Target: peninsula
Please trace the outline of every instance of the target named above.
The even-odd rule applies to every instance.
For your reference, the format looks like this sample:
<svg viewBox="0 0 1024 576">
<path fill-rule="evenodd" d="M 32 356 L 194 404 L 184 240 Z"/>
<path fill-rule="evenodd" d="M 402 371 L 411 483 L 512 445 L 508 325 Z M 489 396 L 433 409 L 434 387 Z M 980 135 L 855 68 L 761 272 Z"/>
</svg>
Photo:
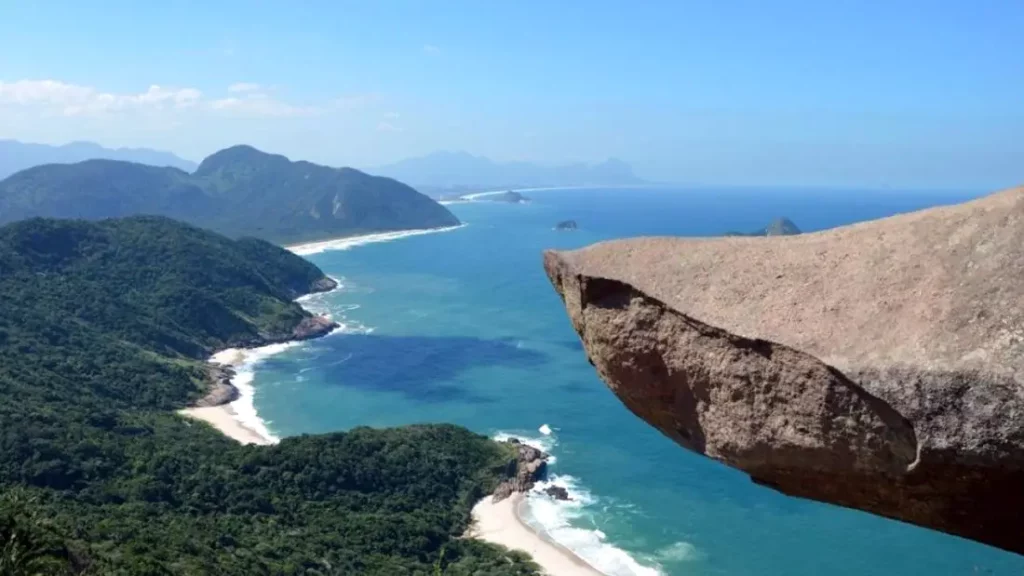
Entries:
<svg viewBox="0 0 1024 576">
<path fill-rule="evenodd" d="M 51 164 L 25 169 L 0 182 L 0 224 L 33 217 L 70 218 L 97 220 L 138 215 L 161 215 L 195 224 L 232 237 L 253 236 L 284 244 L 290 244 L 373 233 L 451 227 L 461 222 L 442 205 L 404 184 L 389 178 L 374 176 L 349 168 L 333 168 L 300 161 L 294 162 L 283 156 L 266 153 L 242 144 L 222 150 L 206 158 L 191 175 L 175 167 L 160 167 L 113 160 L 90 160 L 74 164 Z"/>
</svg>

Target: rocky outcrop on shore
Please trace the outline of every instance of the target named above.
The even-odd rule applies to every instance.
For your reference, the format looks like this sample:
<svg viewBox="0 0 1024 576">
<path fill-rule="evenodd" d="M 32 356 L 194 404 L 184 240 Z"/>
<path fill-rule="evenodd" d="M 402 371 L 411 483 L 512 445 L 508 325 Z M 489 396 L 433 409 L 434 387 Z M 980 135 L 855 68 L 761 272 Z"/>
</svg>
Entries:
<svg viewBox="0 0 1024 576">
<path fill-rule="evenodd" d="M 207 382 L 209 383 L 209 392 L 202 398 L 195 402 L 194 407 L 203 407 L 218 406 L 231 403 L 239 398 L 239 390 L 233 385 L 231 381 L 235 374 L 235 371 L 229 367 L 213 364 L 207 364 L 206 369 Z"/>
<path fill-rule="evenodd" d="M 505 499 L 515 493 L 525 493 L 532 489 L 536 483 L 545 477 L 548 454 L 538 449 L 523 443 L 514 438 L 506 442 L 514 449 L 515 455 L 509 462 L 506 471 L 506 479 L 499 483 L 493 494 L 493 501 L 499 501 Z"/>
<path fill-rule="evenodd" d="M 317 338 L 328 334 L 339 326 L 339 324 L 324 316 L 315 315 L 303 319 L 292 331 L 290 340 L 305 340 Z"/>
<path fill-rule="evenodd" d="M 1024 280 L 1024 189 L 1015 189 L 957 206 L 937 208 L 812 234 L 766 238 L 677 239 L 647 238 L 602 243 L 579 251 L 545 253 L 544 264 L 594 367 L 628 409 L 683 446 L 749 473 L 754 481 L 788 494 L 860 509 L 1024 554 L 1021 518 L 1024 511 Z"/>
<path fill-rule="evenodd" d="M 304 318 L 289 332 L 259 334 L 259 337 L 237 344 L 242 348 L 252 348 L 291 341 L 315 339 L 326 335 L 341 326 L 326 316 L 311 315 Z M 205 368 L 208 391 L 206 395 L 194 403 L 194 407 L 207 407 L 228 404 L 238 399 L 239 391 L 231 382 L 236 372 L 229 366 L 207 363 Z M 338 282 L 325 276 L 311 285 L 309 293 L 327 292 L 338 288 Z"/>
<path fill-rule="evenodd" d="M 338 282 L 330 277 L 324 276 L 317 280 L 310 286 L 309 293 L 320 293 L 332 291 L 338 287 Z"/>
</svg>

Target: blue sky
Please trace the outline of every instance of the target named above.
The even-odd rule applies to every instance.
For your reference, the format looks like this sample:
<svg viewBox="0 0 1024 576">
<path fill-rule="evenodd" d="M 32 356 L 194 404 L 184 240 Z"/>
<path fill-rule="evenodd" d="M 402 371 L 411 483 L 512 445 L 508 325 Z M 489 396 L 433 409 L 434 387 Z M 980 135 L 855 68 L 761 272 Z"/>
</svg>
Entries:
<svg viewBox="0 0 1024 576">
<path fill-rule="evenodd" d="M 500 160 L 595 161 L 614 156 L 629 161 L 642 176 L 657 180 L 709 184 L 774 184 L 933 188 L 993 188 L 1024 183 L 1024 4 L 1021 0 L 845 1 L 490 1 L 262 2 L 254 1 L 0 1 L 0 137 L 56 143 L 85 138 L 107 145 L 162 147 L 194 160 L 230 144 L 245 142 L 267 150 L 334 165 L 373 166 L 437 150 L 463 150 Z"/>
</svg>

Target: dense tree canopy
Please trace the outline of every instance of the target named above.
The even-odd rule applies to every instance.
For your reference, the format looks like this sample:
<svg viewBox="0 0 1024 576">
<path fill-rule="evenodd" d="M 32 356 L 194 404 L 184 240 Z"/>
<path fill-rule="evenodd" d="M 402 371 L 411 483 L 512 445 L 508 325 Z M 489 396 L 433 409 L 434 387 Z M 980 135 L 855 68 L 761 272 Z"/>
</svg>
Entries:
<svg viewBox="0 0 1024 576">
<path fill-rule="evenodd" d="M 525 556 L 459 537 L 466 529 L 471 505 L 494 486 L 511 458 L 507 448 L 457 426 L 437 425 L 288 438 L 273 447 L 240 446 L 201 423 L 185 420 L 172 412 L 204 392 L 203 358 L 216 349 L 289 329 L 307 314 L 290 300 L 323 277 L 316 267 L 274 246 L 255 240 L 236 241 L 162 218 L 144 217 L 99 222 L 31 220 L 0 229 L 0 480 L 0 574 L 330 574 L 500 576 L 536 574 Z"/>
</svg>

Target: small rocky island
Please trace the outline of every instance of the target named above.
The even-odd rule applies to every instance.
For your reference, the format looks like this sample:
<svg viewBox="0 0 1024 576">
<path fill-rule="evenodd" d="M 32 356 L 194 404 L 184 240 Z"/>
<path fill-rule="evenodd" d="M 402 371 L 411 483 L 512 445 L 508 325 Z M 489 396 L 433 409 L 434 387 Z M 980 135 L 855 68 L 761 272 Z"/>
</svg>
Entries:
<svg viewBox="0 0 1024 576">
<path fill-rule="evenodd" d="M 787 236 L 798 235 L 802 233 L 800 229 L 792 221 L 784 217 L 773 219 L 767 226 L 755 231 L 746 233 L 740 232 L 727 232 L 723 236 L 745 236 L 756 237 Z"/>
<path fill-rule="evenodd" d="M 530 199 L 515 191 L 510 190 L 499 194 L 492 194 L 480 196 L 479 199 L 496 202 L 500 202 L 516 204 L 524 204 L 530 202 Z"/>
<path fill-rule="evenodd" d="M 557 223 L 554 230 L 564 231 L 562 230 L 578 230 L 578 223 L 574 220 L 565 220 Z"/>
</svg>

